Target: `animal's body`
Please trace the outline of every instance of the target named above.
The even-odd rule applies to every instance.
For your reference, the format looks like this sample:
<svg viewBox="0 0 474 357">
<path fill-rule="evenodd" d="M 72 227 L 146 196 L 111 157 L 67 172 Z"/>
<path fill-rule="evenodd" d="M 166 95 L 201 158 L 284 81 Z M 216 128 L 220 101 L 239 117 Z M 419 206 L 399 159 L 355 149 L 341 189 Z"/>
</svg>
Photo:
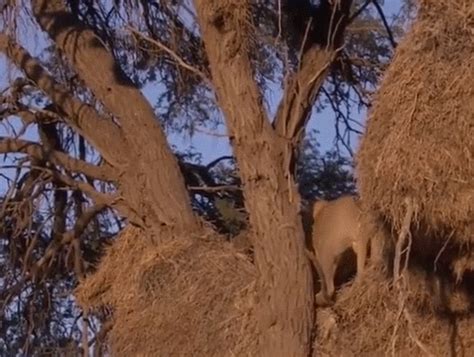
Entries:
<svg viewBox="0 0 474 357">
<path fill-rule="evenodd" d="M 344 196 L 332 201 L 328 201 L 322 200 L 315 203 L 313 209 L 313 220 L 312 243 L 315 255 L 315 259 L 314 263 L 321 281 L 321 289 L 316 298 L 317 304 L 322 305 L 328 304 L 332 301 L 335 291 L 334 280 L 339 260 L 344 252 L 348 249 L 352 248 L 356 254 L 357 260 L 357 269 L 356 282 L 361 276 L 365 266 L 369 238 L 362 228 L 363 221 L 360 207 L 358 202 L 354 196 Z"/>
</svg>

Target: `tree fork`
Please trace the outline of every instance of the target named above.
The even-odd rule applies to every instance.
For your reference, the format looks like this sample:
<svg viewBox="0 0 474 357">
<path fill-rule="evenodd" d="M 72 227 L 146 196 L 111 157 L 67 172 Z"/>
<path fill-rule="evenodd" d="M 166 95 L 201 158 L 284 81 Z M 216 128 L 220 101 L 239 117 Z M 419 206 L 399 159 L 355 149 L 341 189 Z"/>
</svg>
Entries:
<svg viewBox="0 0 474 357">
<path fill-rule="evenodd" d="M 306 356 L 310 354 L 313 323 L 313 283 L 309 261 L 305 255 L 304 231 L 299 213 L 299 196 L 288 168 L 289 143 L 275 133 L 263 109 L 261 95 L 254 79 L 245 41 L 249 34 L 246 30 L 248 3 L 236 0 L 233 7 L 215 0 L 195 0 L 196 7 L 217 96 L 224 113 L 230 134 L 234 138 L 232 143 L 243 183 L 243 190 L 253 232 L 256 263 L 259 273 L 259 307 L 257 311 L 261 332 L 260 356 Z"/>
</svg>

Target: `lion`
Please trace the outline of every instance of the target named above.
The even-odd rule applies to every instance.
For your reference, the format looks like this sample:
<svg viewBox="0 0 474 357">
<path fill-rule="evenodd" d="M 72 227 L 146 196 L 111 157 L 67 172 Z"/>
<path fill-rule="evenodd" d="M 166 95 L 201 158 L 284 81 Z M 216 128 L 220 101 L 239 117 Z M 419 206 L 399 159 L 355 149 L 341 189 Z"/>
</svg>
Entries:
<svg viewBox="0 0 474 357">
<path fill-rule="evenodd" d="M 335 291 L 334 280 L 339 261 L 344 252 L 348 249 L 352 248 L 356 254 L 357 260 L 357 264 L 356 283 L 360 280 L 365 267 L 369 238 L 367 234 L 362 228 L 363 223 L 361 210 L 359 202 L 354 196 L 343 196 L 335 200 L 330 201 L 322 200 L 316 202 L 313 207 L 313 228 L 311 238 L 311 243 L 314 253 L 312 260 L 321 281 L 321 288 L 316 297 L 316 303 L 319 305 L 328 305 L 332 303 Z"/>
</svg>

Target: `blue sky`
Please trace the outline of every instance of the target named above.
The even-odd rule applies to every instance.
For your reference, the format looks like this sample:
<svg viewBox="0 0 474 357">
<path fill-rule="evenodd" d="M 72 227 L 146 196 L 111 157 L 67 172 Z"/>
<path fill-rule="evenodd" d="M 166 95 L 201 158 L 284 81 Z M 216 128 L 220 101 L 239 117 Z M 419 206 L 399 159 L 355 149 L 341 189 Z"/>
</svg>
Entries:
<svg viewBox="0 0 474 357">
<path fill-rule="evenodd" d="M 197 132 L 192 137 L 175 134 L 168 135 L 168 141 L 183 151 L 193 146 L 196 152 L 201 152 L 204 164 L 205 163 L 223 155 L 231 154 L 231 150 L 228 144 L 225 128 L 222 126 L 214 130 L 210 130 L 206 128 L 201 128 L 207 133 Z M 324 151 L 333 148 L 335 133 L 333 113 L 328 110 L 318 113 L 314 113 L 308 125 L 308 130 L 317 129 L 320 133 L 316 136 L 321 146 L 321 150 Z M 21 34 L 22 42 L 28 44 L 28 49 L 34 56 L 38 56 L 44 45 L 44 41 L 36 31 L 34 26 L 25 24 L 21 27 L 26 30 Z M 13 66 L 9 64 L 4 55 L 0 52 L 0 91 L 6 88 L 11 79 L 18 73 Z M 157 87 L 159 84 L 154 83 L 145 87 L 143 93 L 151 103 L 155 103 Z M 400 0 L 393 0 L 391 1 L 385 1 L 384 8 L 387 14 L 393 14 L 398 12 L 400 8 Z M 274 94 L 268 98 L 269 110 L 273 114 L 278 103 L 281 97 L 281 90 L 275 89 Z M 11 136 L 13 129 L 0 123 L 0 136 Z M 36 140 L 37 136 L 33 128 L 28 131 L 24 137 L 31 140 Z M 363 124 L 366 114 L 364 110 L 359 113 L 353 115 Z M 352 147 L 356 149 L 358 141 L 356 135 L 352 139 Z M 0 167 L 0 171 L 5 174 L 9 174 L 13 171 Z M 19 121 L 11 121 L 17 130 L 19 127 Z M 0 193 L 5 183 L 0 180 Z M 1 157 L 0 164 L 8 164 Z"/>
</svg>

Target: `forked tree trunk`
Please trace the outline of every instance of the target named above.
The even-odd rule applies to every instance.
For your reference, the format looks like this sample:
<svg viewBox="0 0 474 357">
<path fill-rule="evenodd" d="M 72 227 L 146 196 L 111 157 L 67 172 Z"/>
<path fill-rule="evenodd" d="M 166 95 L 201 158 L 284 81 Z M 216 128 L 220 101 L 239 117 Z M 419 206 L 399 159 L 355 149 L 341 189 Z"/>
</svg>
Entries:
<svg viewBox="0 0 474 357">
<path fill-rule="evenodd" d="M 246 48 L 250 34 L 247 27 L 248 2 L 231 2 L 234 7 L 229 10 L 229 2 L 217 0 L 196 0 L 196 5 L 200 26 L 210 63 L 212 77 L 220 106 L 224 113 L 243 184 L 246 207 L 249 213 L 252 230 L 256 264 L 259 271 L 259 305 L 256 311 L 261 335 L 260 356 L 309 356 L 313 323 L 313 285 L 310 266 L 304 252 L 304 235 L 301 218 L 298 213 L 299 196 L 289 170 L 291 143 L 278 135 L 273 129 L 262 105 L 261 95 L 253 76 L 250 60 Z"/>
</svg>

